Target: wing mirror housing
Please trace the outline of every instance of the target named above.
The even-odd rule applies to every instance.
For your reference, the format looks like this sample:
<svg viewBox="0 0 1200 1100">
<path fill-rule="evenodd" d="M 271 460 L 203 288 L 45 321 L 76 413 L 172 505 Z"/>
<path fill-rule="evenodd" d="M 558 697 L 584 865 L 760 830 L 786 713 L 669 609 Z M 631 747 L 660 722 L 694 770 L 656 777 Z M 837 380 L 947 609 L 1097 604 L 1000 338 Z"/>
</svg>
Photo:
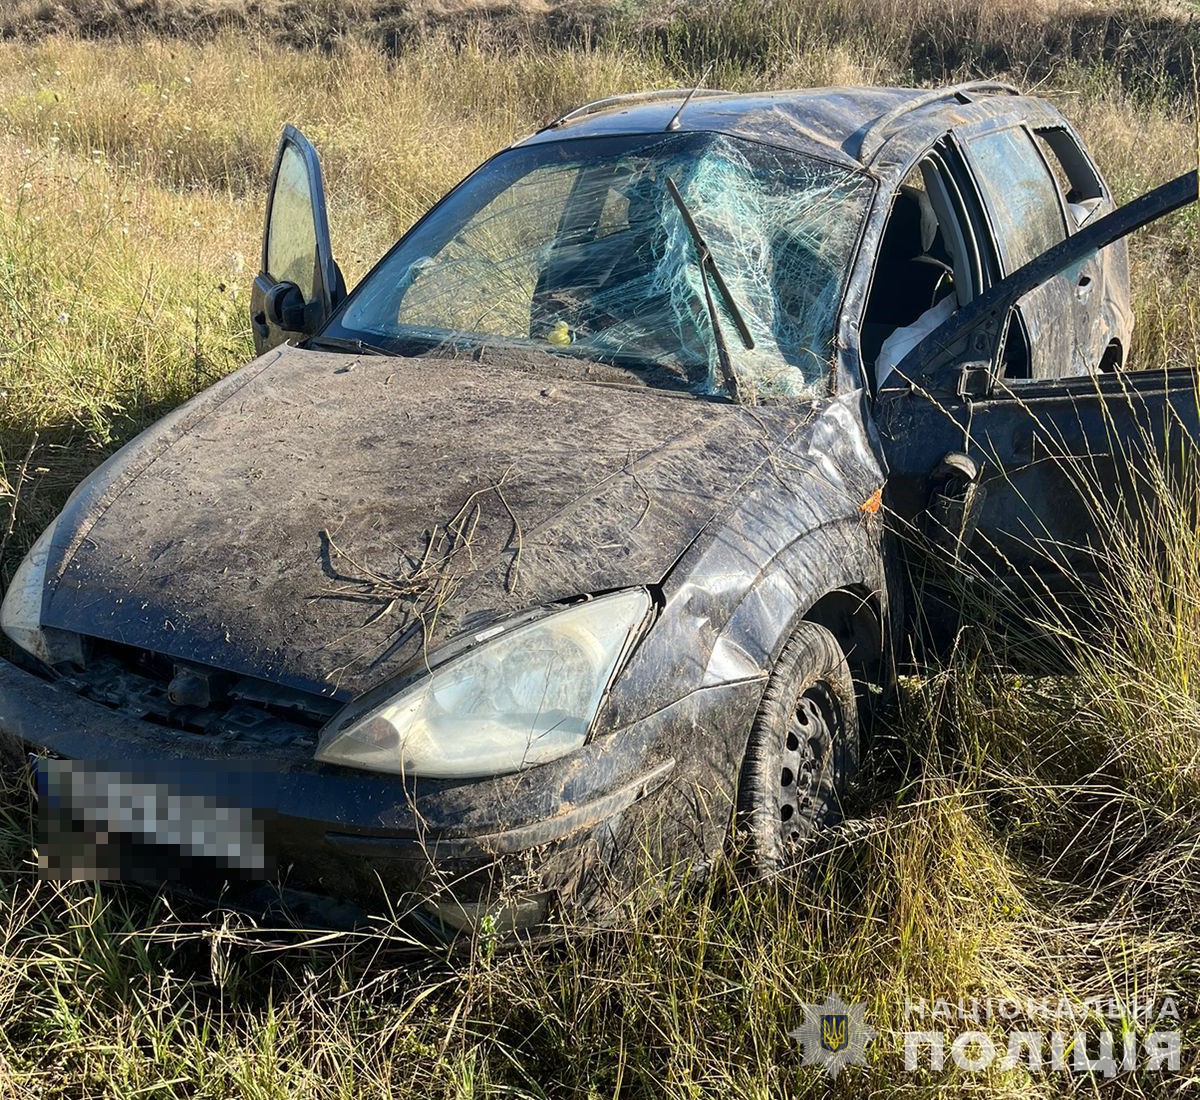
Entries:
<svg viewBox="0 0 1200 1100">
<path fill-rule="evenodd" d="M 319 299 L 306 301 L 300 288 L 295 283 L 283 281 L 271 286 L 265 297 L 264 308 L 268 318 L 272 324 L 283 330 L 308 335 L 316 331 L 325 318 L 325 312 Z"/>
</svg>

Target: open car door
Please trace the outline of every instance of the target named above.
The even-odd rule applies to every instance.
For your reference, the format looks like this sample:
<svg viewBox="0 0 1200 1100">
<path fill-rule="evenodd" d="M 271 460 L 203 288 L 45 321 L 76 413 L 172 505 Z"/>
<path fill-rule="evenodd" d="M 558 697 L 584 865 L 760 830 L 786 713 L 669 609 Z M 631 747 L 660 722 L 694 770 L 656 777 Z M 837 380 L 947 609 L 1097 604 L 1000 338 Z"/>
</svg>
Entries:
<svg viewBox="0 0 1200 1100">
<path fill-rule="evenodd" d="M 332 256 L 323 183 L 318 156 L 312 144 L 290 124 L 284 130 L 275 162 L 268 198 L 260 269 L 252 288 L 250 310 L 256 350 L 260 354 L 289 339 L 313 334 L 324 322 L 345 295 L 344 282 Z"/>
<path fill-rule="evenodd" d="M 1001 281 L 930 334 L 903 359 L 876 397 L 875 416 L 889 470 L 885 499 L 902 543 L 970 564 L 998 582 L 1032 594 L 1086 593 L 1103 570 L 1114 539 L 1144 533 L 1144 509 L 1166 485 L 1195 499 L 1200 462 L 1200 411 L 1197 396 L 1200 365 L 1169 369 L 1146 364 L 1147 369 L 1073 377 L 1038 380 L 1004 379 L 1006 341 L 1019 299 L 1041 284 L 1138 227 L 1197 200 L 1197 172 L 1190 172 L 1097 220 Z"/>
</svg>

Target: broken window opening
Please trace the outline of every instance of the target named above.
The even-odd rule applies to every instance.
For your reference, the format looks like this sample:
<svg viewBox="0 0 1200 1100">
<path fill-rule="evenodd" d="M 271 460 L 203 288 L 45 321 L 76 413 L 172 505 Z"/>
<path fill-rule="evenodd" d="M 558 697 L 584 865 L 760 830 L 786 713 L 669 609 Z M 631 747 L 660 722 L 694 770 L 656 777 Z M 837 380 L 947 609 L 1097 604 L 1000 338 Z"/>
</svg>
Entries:
<svg viewBox="0 0 1200 1100">
<path fill-rule="evenodd" d="M 1054 175 L 1073 219 L 1075 228 L 1080 228 L 1089 221 L 1104 204 L 1107 196 L 1098 173 L 1072 133 L 1064 127 L 1049 127 L 1035 131 L 1035 136 Z"/>
<path fill-rule="evenodd" d="M 863 365 L 874 367 L 876 388 L 880 388 L 897 364 L 930 332 L 973 298 L 981 276 L 978 249 L 949 170 L 940 153 L 931 154 L 911 169 L 896 192 L 884 231 L 861 326 Z"/>
</svg>

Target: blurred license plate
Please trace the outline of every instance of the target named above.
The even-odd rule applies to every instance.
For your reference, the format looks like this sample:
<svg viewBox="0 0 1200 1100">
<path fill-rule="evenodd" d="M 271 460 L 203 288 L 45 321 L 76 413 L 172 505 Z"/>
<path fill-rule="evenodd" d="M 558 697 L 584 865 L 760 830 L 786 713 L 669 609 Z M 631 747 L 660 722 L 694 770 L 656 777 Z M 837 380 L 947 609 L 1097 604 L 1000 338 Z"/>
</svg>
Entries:
<svg viewBox="0 0 1200 1100">
<path fill-rule="evenodd" d="M 264 821 L 267 815 L 205 795 L 189 793 L 161 775 L 162 765 L 151 778 L 76 760 L 57 760 L 40 757 L 33 764 L 39 804 L 40 837 L 39 862 L 45 878 L 96 879 L 101 878 L 178 879 L 182 869 L 191 866 L 221 868 L 265 878 L 269 873 Z M 176 855 L 173 860 L 161 853 L 147 862 L 146 848 L 157 848 Z M 141 853 L 132 865 L 130 852 Z"/>
</svg>

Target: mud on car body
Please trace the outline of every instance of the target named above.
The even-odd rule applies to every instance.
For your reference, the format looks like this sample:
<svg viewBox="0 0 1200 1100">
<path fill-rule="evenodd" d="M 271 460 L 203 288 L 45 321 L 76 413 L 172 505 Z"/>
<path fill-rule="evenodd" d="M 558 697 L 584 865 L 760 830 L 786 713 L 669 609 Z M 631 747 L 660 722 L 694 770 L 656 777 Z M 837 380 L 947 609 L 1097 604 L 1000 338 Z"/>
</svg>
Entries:
<svg viewBox="0 0 1200 1100">
<path fill-rule="evenodd" d="M 38 759 L 44 798 L 94 842 L 160 853 L 138 866 L 188 866 L 378 904 L 381 890 L 414 921 L 441 934 L 480 923 L 527 928 L 572 912 L 604 913 L 646 874 L 710 858 L 735 838 L 755 871 L 777 868 L 810 834 L 835 820 L 862 753 L 863 703 L 888 686 L 891 649 L 912 604 L 884 514 L 910 527 L 954 514 L 960 538 L 1006 549 L 1014 569 L 1041 569 L 1030 544 L 1083 545 L 1094 536 L 1059 464 L 1027 462 L 1044 416 L 1068 449 L 1113 429 L 1133 436 L 1171 416 L 1196 430 L 1195 388 L 1180 374 L 1127 370 L 1131 317 L 1124 234 L 1195 197 L 1194 173 L 1120 210 L 1069 124 L 1050 105 L 997 84 L 931 90 L 847 89 L 746 96 L 704 91 L 650 93 L 588 104 L 492 159 L 439 202 L 349 295 L 330 250 L 321 174 L 313 146 L 289 126 L 277 157 L 251 317 L 260 358 L 165 417 L 84 481 L 12 578 L 1 619 L 15 659 L 0 664 L 0 727 Z M 254 811 L 229 836 L 212 826 L 231 806 Z"/>
</svg>

